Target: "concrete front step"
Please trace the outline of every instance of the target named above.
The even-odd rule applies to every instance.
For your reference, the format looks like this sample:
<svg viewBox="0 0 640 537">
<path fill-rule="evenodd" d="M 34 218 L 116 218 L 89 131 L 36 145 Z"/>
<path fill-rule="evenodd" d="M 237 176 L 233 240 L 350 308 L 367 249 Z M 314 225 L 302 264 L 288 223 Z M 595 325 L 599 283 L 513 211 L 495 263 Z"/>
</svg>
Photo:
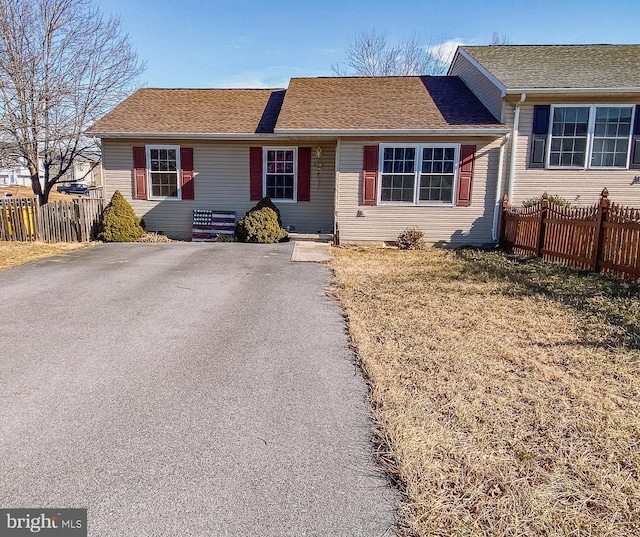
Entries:
<svg viewBox="0 0 640 537">
<path fill-rule="evenodd" d="M 311 241 L 307 240 L 305 241 L 296 241 L 294 244 L 294 248 L 291 257 L 291 262 L 318 262 L 320 263 L 329 261 L 331 257 L 331 246 L 328 242 Z"/>
<path fill-rule="evenodd" d="M 316 234 L 310 233 L 298 233 L 292 232 L 288 234 L 291 241 L 303 241 L 326 242 L 333 242 L 333 234 L 329 233 L 320 233 Z"/>
</svg>

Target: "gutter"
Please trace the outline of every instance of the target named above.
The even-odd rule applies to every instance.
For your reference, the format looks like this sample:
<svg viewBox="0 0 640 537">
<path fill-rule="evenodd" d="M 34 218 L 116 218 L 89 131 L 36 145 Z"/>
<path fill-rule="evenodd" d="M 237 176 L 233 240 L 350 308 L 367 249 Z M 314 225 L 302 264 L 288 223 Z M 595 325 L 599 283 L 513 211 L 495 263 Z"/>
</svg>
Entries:
<svg viewBox="0 0 640 537">
<path fill-rule="evenodd" d="M 496 185 L 496 190 L 494 212 L 492 231 L 492 240 L 497 242 L 499 233 L 498 226 L 502 199 L 501 199 L 503 179 L 504 169 L 504 159 L 505 149 L 510 137 L 508 132 L 504 137 L 501 143 L 499 152 L 498 175 Z"/>
<path fill-rule="evenodd" d="M 140 132 L 122 132 L 88 131 L 84 134 L 99 138 L 152 138 L 175 139 L 193 139 L 248 140 L 252 140 L 257 138 L 276 139 L 280 137 L 271 133 L 194 133 Z"/>
<path fill-rule="evenodd" d="M 617 94 L 636 93 L 640 92 L 640 87 L 631 87 L 627 88 L 511 88 L 505 91 L 505 94 L 510 95 L 527 93 L 532 94 L 569 94 L 573 95 L 578 94 Z"/>
<path fill-rule="evenodd" d="M 520 110 L 521 104 L 525 102 L 527 94 L 523 92 L 515 108 L 514 121 L 511 139 L 511 149 L 508 184 L 508 199 L 512 203 L 514 182 L 517 147 L 517 143 L 519 124 Z"/>
<path fill-rule="evenodd" d="M 272 133 L 221 133 L 183 132 L 119 132 L 89 131 L 84 134 L 98 138 L 158 138 L 184 140 L 250 140 L 260 139 L 275 140 L 294 137 L 315 137 L 354 136 L 438 136 L 446 137 L 475 136 L 491 136 L 496 138 L 509 132 L 508 127 L 499 127 L 497 128 L 446 129 L 312 129 L 306 129 L 278 130 Z"/>
<path fill-rule="evenodd" d="M 502 126 L 494 128 L 470 128 L 448 129 L 275 129 L 274 135 L 293 136 L 391 136 L 406 136 L 410 135 L 421 136 L 444 136 L 448 137 L 463 136 L 493 136 L 497 137 L 505 134 L 510 131 L 507 127 Z"/>
<path fill-rule="evenodd" d="M 450 137 L 473 136 L 491 136 L 496 138 L 509 132 L 509 128 L 501 126 L 496 128 L 436 129 L 307 129 L 277 130 L 273 133 L 176 133 L 154 132 L 121 132 L 87 131 L 87 135 L 99 138 L 115 139 L 122 138 L 179 139 L 230 140 L 280 139 L 294 137 L 312 137 L 377 136 L 431 136 Z"/>
</svg>

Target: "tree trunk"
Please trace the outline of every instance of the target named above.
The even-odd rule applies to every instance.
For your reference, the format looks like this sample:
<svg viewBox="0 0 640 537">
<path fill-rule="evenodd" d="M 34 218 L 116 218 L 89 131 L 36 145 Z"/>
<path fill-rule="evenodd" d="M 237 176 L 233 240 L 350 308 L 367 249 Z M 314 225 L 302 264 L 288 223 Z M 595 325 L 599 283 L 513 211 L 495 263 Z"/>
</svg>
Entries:
<svg viewBox="0 0 640 537">
<path fill-rule="evenodd" d="M 43 192 L 40 180 L 40 176 L 38 170 L 33 168 L 32 166 L 29 166 L 30 176 L 31 176 L 32 188 L 35 196 L 39 198 L 40 205 L 46 204 L 48 200 L 48 192 Z"/>
<path fill-rule="evenodd" d="M 49 195 L 54 185 L 53 183 L 47 183 L 43 191 L 40 195 L 39 198 L 40 204 L 41 206 L 47 204 L 48 202 Z"/>
</svg>

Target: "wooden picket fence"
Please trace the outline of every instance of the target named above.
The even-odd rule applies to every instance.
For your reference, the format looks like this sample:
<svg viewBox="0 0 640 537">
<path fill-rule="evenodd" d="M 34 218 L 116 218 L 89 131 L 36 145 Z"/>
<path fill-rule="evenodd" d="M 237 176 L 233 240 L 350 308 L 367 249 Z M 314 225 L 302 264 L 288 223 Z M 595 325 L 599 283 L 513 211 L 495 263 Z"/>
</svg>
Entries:
<svg viewBox="0 0 640 537">
<path fill-rule="evenodd" d="M 625 207 L 610 202 L 606 187 L 598 203 L 594 206 L 574 208 L 560 206 L 549 201 L 547 194 L 543 194 L 541 201 L 538 205 L 529 208 L 509 206 L 507 195 L 503 200 L 501 216 L 500 246 L 508 252 L 525 256 L 541 257 L 546 260 L 587 270 L 601 271 L 614 276 L 640 279 L 640 209 Z"/>
<path fill-rule="evenodd" d="M 41 206 L 36 198 L 0 198 L 0 241 L 42 241 L 51 243 L 56 242 L 87 242 L 96 239 L 97 225 L 106 203 L 105 199 L 95 199 L 81 198 L 68 201 L 53 201 Z"/>
</svg>

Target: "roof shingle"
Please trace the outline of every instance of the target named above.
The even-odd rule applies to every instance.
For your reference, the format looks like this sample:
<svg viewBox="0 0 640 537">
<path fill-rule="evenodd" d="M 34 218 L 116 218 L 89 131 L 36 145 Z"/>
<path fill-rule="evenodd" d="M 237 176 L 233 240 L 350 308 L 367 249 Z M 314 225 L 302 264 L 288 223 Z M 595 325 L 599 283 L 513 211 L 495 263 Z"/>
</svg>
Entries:
<svg viewBox="0 0 640 537">
<path fill-rule="evenodd" d="M 413 77 L 292 78 L 288 90 L 214 89 L 140 89 L 121 103 L 92 127 L 89 132 L 105 135 L 164 135 L 239 135 L 268 134 L 293 131 L 390 131 L 492 129 L 504 128 L 481 103 L 458 77 Z"/>
<path fill-rule="evenodd" d="M 90 132 L 107 133 L 121 133 L 212 134 L 239 134 L 272 133 L 286 90 L 278 89 L 145 89 L 137 91 L 92 126 Z"/>
<path fill-rule="evenodd" d="M 611 89 L 640 88 L 640 45 L 501 45 L 499 46 L 466 46 L 460 47 L 499 80 L 508 89 L 520 89 L 551 88 L 566 89 L 570 88 L 585 89 Z"/>
<path fill-rule="evenodd" d="M 411 130 L 434 129 L 496 128 L 503 127 L 458 77 L 413 76 L 409 77 L 344 77 L 322 78 L 292 78 L 276 126 L 276 132 L 296 130 Z"/>
</svg>

